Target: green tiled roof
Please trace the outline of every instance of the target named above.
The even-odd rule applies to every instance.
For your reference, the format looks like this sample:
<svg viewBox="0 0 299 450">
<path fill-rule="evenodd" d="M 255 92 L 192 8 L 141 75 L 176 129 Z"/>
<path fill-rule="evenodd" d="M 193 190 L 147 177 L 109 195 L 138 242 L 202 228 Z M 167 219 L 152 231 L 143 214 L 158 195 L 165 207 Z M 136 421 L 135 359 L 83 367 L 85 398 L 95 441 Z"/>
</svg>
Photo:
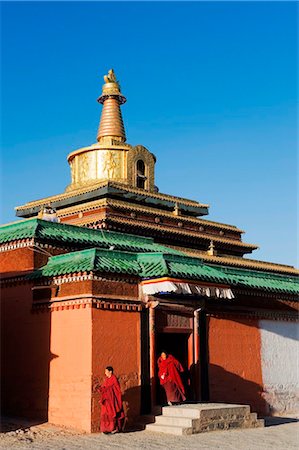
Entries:
<svg viewBox="0 0 299 450">
<path fill-rule="evenodd" d="M 268 291 L 284 293 L 290 293 L 299 295 L 299 277 L 287 275 L 283 275 L 266 272 L 248 270 L 244 269 L 231 268 L 227 267 L 221 267 L 220 270 L 231 278 L 231 285 L 236 285 L 244 287 L 259 289 Z"/>
<path fill-rule="evenodd" d="M 45 276 L 48 277 L 66 274 L 91 271 L 98 272 L 113 273 L 135 275 L 142 279 L 151 278 L 169 277 L 210 282 L 221 284 L 225 284 L 231 286 L 252 288 L 281 293 L 299 294 L 299 279 L 295 277 L 264 273 L 245 270 L 211 266 L 202 263 L 199 259 L 181 255 L 176 255 L 161 253 L 138 253 L 100 249 L 88 249 L 82 251 L 74 252 L 51 257 L 46 266 L 34 272 L 33 277 Z"/>
<path fill-rule="evenodd" d="M 183 255 L 157 254 L 139 254 L 137 258 L 141 268 L 140 275 L 145 278 L 161 277 L 165 276 L 194 280 L 202 280 L 220 283 L 229 283 L 229 278 L 226 274 L 215 268 L 202 263 L 199 259 L 190 257 Z"/>
<path fill-rule="evenodd" d="M 151 238 L 103 230 L 95 230 L 67 224 L 50 222 L 35 218 L 4 225 L 0 227 L 0 244 L 30 238 L 38 239 L 58 245 L 64 245 L 70 247 L 84 248 L 89 247 L 95 247 L 108 248 L 113 247 L 118 250 L 132 251 L 137 252 L 165 252 L 169 253 L 180 254 L 181 252 L 166 247 L 157 243 Z"/>
<path fill-rule="evenodd" d="M 138 253 L 99 249 L 94 248 L 60 255 L 51 257 L 46 266 L 34 272 L 33 277 L 45 276 L 48 277 L 67 274 L 92 271 L 135 275 L 141 278 L 154 278 L 166 276 L 211 281 L 218 283 L 229 283 L 229 276 L 216 269 L 200 263 L 200 260 L 191 258 L 187 256 L 170 255 L 161 253 Z M 179 258 L 178 262 L 175 258 Z M 177 265 L 180 264 L 180 269 Z"/>
<path fill-rule="evenodd" d="M 30 238 L 68 247 L 85 249 L 79 251 L 51 257 L 46 266 L 34 272 L 33 276 L 51 276 L 81 272 L 95 271 L 124 274 L 132 274 L 142 278 L 157 278 L 165 276 L 226 284 L 237 287 L 259 289 L 271 292 L 299 294 L 299 282 L 298 277 L 271 273 L 204 264 L 200 259 L 187 256 L 183 253 L 156 243 L 150 238 L 121 233 L 102 230 L 94 230 L 66 224 L 49 222 L 35 218 L 22 221 L 0 227 L 0 244 Z"/>
<path fill-rule="evenodd" d="M 93 248 L 80 251 L 63 254 L 49 258 L 47 265 L 35 271 L 31 276 L 34 277 L 44 276 L 48 277 L 81 272 L 88 272 L 93 271 L 135 275 L 139 275 L 140 269 L 137 260 L 137 253 L 122 252 L 109 250 L 97 249 Z"/>
</svg>

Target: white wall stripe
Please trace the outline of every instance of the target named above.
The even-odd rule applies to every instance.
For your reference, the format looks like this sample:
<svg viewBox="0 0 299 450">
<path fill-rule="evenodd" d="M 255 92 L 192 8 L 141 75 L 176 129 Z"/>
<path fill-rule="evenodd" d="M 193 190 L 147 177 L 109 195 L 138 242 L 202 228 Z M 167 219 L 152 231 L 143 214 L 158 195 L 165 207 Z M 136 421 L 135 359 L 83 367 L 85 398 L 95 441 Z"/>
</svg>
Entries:
<svg viewBox="0 0 299 450">
<path fill-rule="evenodd" d="M 269 405 L 271 412 L 275 414 L 291 414 L 299 412 L 299 329 L 297 323 L 282 321 L 261 320 L 259 324 L 261 336 L 261 353 L 262 373 L 264 388 L 264 398 Z"/>
</svg>

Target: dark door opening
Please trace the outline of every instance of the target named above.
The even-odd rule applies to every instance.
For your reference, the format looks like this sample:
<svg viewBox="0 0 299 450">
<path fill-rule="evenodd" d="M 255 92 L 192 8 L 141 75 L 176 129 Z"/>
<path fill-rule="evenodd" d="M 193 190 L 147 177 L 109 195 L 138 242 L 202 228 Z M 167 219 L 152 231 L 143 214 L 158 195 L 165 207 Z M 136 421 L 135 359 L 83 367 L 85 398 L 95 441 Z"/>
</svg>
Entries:
<svg viewBox="0 0 299 450">
<path fill-rule="evenodd" d="M 189 376 L 190 376 L 188 368 L 188 341 L 190 334 L 186 333 L 158 333 L 156 337 L 156 350 L 157 360 L 160 355 L 162 351 L 173 356 L 183 365 L 184 371 L 181 375 L 185 387 L 187 399 L 190 398 L 189 385 Z M 166 398 L 164 390 L 160 385 L 159 381 L 157 376 L 157 404 L 166 404 Z"/>
</svg>

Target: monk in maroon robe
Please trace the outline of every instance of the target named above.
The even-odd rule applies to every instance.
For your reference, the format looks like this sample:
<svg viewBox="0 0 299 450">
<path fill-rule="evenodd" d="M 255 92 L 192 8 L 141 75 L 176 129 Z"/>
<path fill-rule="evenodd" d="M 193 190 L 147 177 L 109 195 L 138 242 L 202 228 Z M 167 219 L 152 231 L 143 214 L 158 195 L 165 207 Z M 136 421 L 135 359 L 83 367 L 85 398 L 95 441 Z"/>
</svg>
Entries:
<svg viewBox="0 0 299 450">
<path fill-rule="evenodd" d="M 123 411 L 121 393 L 120 386 L 118 381 L 116 377 L 113 373 L 113 368 L 109 365 L 105 370 L 105 374 L 106 378 L 104 382 L 98 389 L 101 395 L 101 414 L 100 431 L 104 433 L 114 433 L 122 431 L 125 416 Z"/>
<path fill-rule="evenodd" d="M 168 355 L 163 351 L 158 359 L 158 369 L 159 367 L 158 375 L 160 382 L 164 389 L 166 394 L 168 404 L 171 405 L 174 403 L 178 403 L 186 400 L 185 389 L 181 378 L 180 373 L 184 371 L 183 367 L 178 360 L 171 355 Z"/>
</svg>

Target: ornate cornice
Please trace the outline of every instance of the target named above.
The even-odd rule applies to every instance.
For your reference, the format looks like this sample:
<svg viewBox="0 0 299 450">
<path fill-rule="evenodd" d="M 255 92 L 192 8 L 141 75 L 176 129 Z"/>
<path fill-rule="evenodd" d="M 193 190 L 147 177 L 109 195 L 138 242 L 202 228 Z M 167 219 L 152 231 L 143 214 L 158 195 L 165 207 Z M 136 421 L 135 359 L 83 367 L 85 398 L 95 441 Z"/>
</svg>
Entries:
<svg viewBox="0 0 299 450">
<path fill-rule="evenodd" d="M 205 226 L 203 227 L 213 228 L 221 230 L 226 230 L 238 233 L 243 233 L 245 232 L 232 225 L 224 224 L 203 219 L 182 215 L 176 216 L 171 212 L 165 211 L 165 210 L 147 206 L 141 206 L 125 201 L 106 198 L 106 199 L 97 200 L 68 208 L 61 209 L 56 213 L 60 217 L 66 217 L 81 212 L 92 211 L 102 207 L 110 207 L 116 209 L 121 209 L 138 213 L 145 213 L 149 215 L 165 217 L 175 220 L 180 220 L 184 223 L 188 223 Z M 88 220 L 88 216 L 84 219 Z"/>
<path fill-rule="evenodd" d="M 57 211 L 57 216 L 62 218 L 74 215 L 81 212 L 90 212 L 97 209 L 108 206 L 109 204 L 108 200 L 109 199 L 105 198 L 103 199 L 97 200 L 80 204 L 71 207 L 65 208 L 62 209 Z"/>
<path fill-rule="evenodd" d="M 0 248 L 0 252 L 4 252 L 21 248 L 32 247 L 34 246 L 34 239 L 30 238 L 28 239 L 24 239 L 16 241 L 12 241 L 1 245 Z"/>
<path fill-rule="evenodd" d="M 71 198 L 75 195 L 78 195 L 94 191 L 98 189 L 107 185 L 107 181 L 105 181 L 98 183 L 100 182 L 92 183 L 91 185 L 87 185 L 76 190 L 66 192 L 52 196 L 47 197 L 34 201 L 29 202 L 23 205 L 15 207 L 15 210 L 20 211 L 37 206 L 41 206 L 58 200 L 62 200 Z"/>
<path fill-rule="evenodd" d="M 134 301 L 129 301 L 118 299 L 108 299 L 104 297 L 98 296 L 89 296 L 89 298 L 80 298 L 67 300 L 63 300 L 55 299 L 50 302 L 34 302 L 32 305 L 32 311 L 50 311 L 48 312 L 56 311 L 69 310 L 90 308 L 113 311 L 140 312 L 143 307 L 142 303 Z"/>
<path fill-rule="evenodd" d="M 294 299 L 298 302 L 299 298 L 294 296 L 294 295 L 286 293 L 283 294 L 278 292 L 272 292 L 270 293 L 267 291 L 260 290 L 256 288 L 248 289 L 241 288 L 235 287 L 234 292 L 237 296 L 242 295 L 267 298 L 271 300 L 275 299 L 275 300 L 279 301 L 290 300 L 294 300 Z"/>
<path fill-rule="evenodd" d="M 112 275 L 111 277 L 99 276 L 96 275 L 92 272 L 86 272 L 82 273 L 77 273 L 69 274 L 53 277 L 53 284 L 58 285 L 69 283 L 87 281 L 99 281 L 120 282 L 124 282 L 128 283 L 135 284 L 137 277 L 132 276 L 131 278 L 124 276 L 119 275 L 119 276 Z"/>
<path fill-rule="evenodd" d="M 198 239 L 203 239 L 209 242 L 212 240 L 219 243 L 225 244 L 229 244 L 233 247 L 237 247 L 251 249 L 253 250 L 258 248 L 258 246 L 251 244 L 244 243 L 240 241 L 233 239 L 218 237 L 212 234 L 204 234 L 200 232 L 201 231 L 196 232 L 189 230 L 167 226 L 162 223 L 157 224 L 144 221 L 136 221 L 136 219 L 125 218 L 121 217 L 115 216 L 110 215 L 106 220 L 106 222 L 111 223 L 115 223 L 127 225 L 131 227 L 138 227 L 150 229 L 155 230 L 159 229 L 170 233 L 179 235 L 192 237 Z M 178 222 L 180 222 L 180 217 L 178 217 Z"/>
<path fill-rule="evenodd" d="M 102 182 L 96 182 L 90 185 L 87 185 L 78 189 L 34 201 L 29 202 L 24 205 L 18 206 L 14 208 L 18 211 L 20 211 L 50 203 L 55 201 L 68 199 L 74 196 L 94 191 L 100 188 L 108 185 L 113 188 L 120 189 L 127 191 L 128 193 L 132 193 L 142 195 L 143 197 L 147 197 L 169 201 L 177 202 L 183 205 L 193 207 L 198 207 L 207 208 L 210 206 L 207 204 L 203 204 L 196 201 L 184 198 L 160 193 L 148 192 L 143 189 L 130 187 L 126 184 L 114 181 L 112 183 L 106 180 Z"/>
<path fill-rule="evenodd" d="M 289 273 L 291 275 L 299 275 L 299 270 L 292 266 L 282 265 L 274 263 L 263 261 L 256 260 L 252 260 L 245 258 L 222 255 L 224 256 L 213 256 L 209 255 L 205 252 L 198 250 L 177 246 L 169 246 L 172 248 L 177 250 L 182 251 L 189 255 L 193 257 L 197 257 L 207 262 L 219 265 L 228 265 L 236 267 L 243 267 L 277 272 Z"/>
<path fill-rule="evenodd" d="M 257 320 L 255 319 L 262 320 L 276 320 L 298 322 L 299 318 L 298 314 L 295 312 L 271 311 L 247 310 L 249 311 L 227 311 L 224 310 L 220 311 L 208 311 L 207 316 L 218 318 L 231 318 L 234 320 L 238 318 L 242 319 L 247 318 L 245 319 Z"/>
<path fill-rule="evenodd" d="M 108 199 L 107 204 L 114 208 L 120 209 L 124 209 L 130 211 L 145 213 L 151 215 L 160 216 L 180 220 L 186 223 L 192 223 L 215 228 L 224 229 L 239 233 L 243 233 L 245 232 L 232 225 L 219 223 L 204 219 L 196 218 L 188 216 L 182 215 L 175 216 L 173 212 L 168 212 L 161 209 L 156 208 L 147 206 L 141 206 L 133 204 L 128 202 L 116 200 L 112 199 L 112 200 Z"/>
<path fill-rule="evenodd" d="M 1 287 L 6 287 L 14 285 L 28 284 L 32 284 L 33 282 L 34 281 L 26 278 L 26 277 L 30 272 L 27 273 L 27 274 L 12 276 L 8 278 L 4 278 L 0 279 L 0 283 Z"/>
<path fill-rule="evenodd" d="M 75 250 L 77 249 L 73 246 L 56 246 L 51 244 L 45 243 L 40 242 L 34 238 L 27 238 L 29 239 L 25 239 L 14 241 L 9 242 L 1 245 L 0 248 L 0 253 L 12 250 L 14 250 L 22 248 L 31 248 L 34 250 L 35 248 L 46 249 L 52 249 L 62 251 L 62 252 Z M 52 256 L 54 255 L 50 255 L 48 256 Z"/>
</svg>

